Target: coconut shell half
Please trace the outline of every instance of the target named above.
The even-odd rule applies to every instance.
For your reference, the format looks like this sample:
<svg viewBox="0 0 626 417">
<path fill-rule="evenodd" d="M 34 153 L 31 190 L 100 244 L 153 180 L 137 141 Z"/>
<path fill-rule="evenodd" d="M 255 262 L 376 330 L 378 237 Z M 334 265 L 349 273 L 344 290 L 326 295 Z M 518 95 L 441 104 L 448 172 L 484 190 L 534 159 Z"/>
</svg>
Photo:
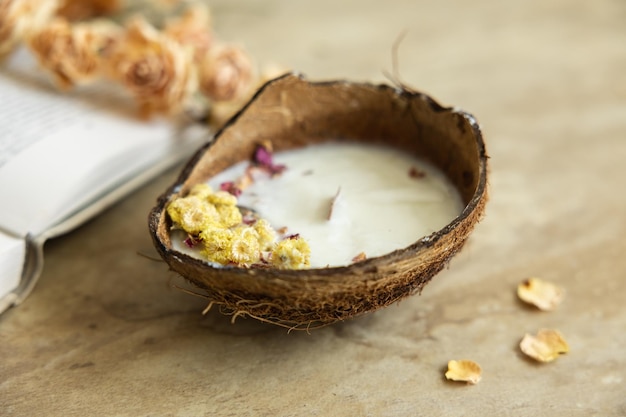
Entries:
<svg viewBox="0 0 626 417">
<path fill-rule="evenodd" d="M 186 165 L 177 181 L 158 200 L 149 217 L 149 227 L 157 251 L 173 270 L 204 291 L 211 303 L 220 305 L 223 312 L 237 316 L 243 315 L 295 329 L 309 329 L 360 315 L 389 305 L 409 295 L 420 292 L 424 286 L 461 248 L 483 213 L 487 197 L 487 155 L 478 124 L 472 116 L 460 110 L 443 107 L 431 98 L 421 93 L 384 85 L 346 82 L 310 82 L 297 75 L 288 74 L 265 84 L 247 105 L 220 130 L 213 141 L 203 145 Z M 165 212 L 168 202 L 186 193 L 195 184 L 204 182 L 232 165 L 250 158 L 258 144 L 269 140 L 276 152 L 324 142 L 331 140 L 381 144 L 394 147 L 428 161 L 444 172 L 460 193 L 465 204 L 463 212 L 442 229 L 428 236 L 416 236 L 416 241 L 408 247 L 346 266 L 302 270 L 250 269 L 234 267 L 216 268 L 201 260 L 174 250 L 170 240 L 171 221 Z"/>
</svg>

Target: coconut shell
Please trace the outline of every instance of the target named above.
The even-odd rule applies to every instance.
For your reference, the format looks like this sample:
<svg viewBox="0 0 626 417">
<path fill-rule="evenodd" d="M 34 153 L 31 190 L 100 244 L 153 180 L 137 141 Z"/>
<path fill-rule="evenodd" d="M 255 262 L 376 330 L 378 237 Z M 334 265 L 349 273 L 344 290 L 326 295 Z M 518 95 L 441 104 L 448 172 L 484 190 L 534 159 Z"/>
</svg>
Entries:
<svg viewBox="0 0 626 417">
<path fill-rule="evenodd" d="M 244 315 L 296 329 L 309 329 L 360 315 L 389 305 L 409 295 L 420 292 L 424 286 L 461 248 L 483 213 L 487 197 L 487 155 L 478 124 L 472 116 L 460 110 L 443 107 L 425 94 L 385 85 L 345 82 L 310 82 L 297 75 L 287 74 L 264 85 L 245 107 L 217 133 L 215 139 L 201 147 L 184 168 L 177 181 L 159 198 L 149 217 L 149 228 L 157 251 L 173 270 L 204 291 L 211 303 L 220 305 L 222 311 L 237 316 Z M 269 140 L 276 152 L 324 142 L 331 140 L 381 144 L 394 147 L 429 161 L 443 171 L 458 190 L 465 204 L 462 213 L 442 229 L 428 236 L 416 236 L 416 242 L 408 247 L 346 266 L 300 270 L 252 269 L 233 267 L 213 267 L 201 260 L 173 250 L 170 238 L 171 221 L 165 211 L 169 201 L 187 193 L 193 185 L 204 182 L 232 165 L 250 158 L 258 144 Z"/>
</svg>

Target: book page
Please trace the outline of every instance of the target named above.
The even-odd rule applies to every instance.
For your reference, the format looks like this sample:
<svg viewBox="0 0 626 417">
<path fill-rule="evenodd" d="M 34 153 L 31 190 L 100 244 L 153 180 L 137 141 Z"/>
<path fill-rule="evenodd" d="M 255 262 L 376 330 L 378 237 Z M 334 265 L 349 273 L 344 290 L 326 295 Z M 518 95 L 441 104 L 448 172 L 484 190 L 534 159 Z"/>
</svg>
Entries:
<svg viewBox="0 0 626 417">
<path fill-rule="evenodd" d="M 26 243 L 24 239 L 18 238 L 0 233 L 0 271 L 2 271 L 2 275 L 0 278 L 0 312 L 6 309 L 14 300 L 6 298 L 9 293 L 18 287 L 22 274 L 26 253 Z"/>
<path fill-rule="evenodd" d="M 3 196 L 0 206 L 0 228 L 17 236 L 38 235 L 95 199 L 163 159 L 186 155 L 209 138 L 206 130 L 182 130 L 171 121 L 157 118 L 147 121 L 138 119 L 132 100 L 110 87 L 82 87 L 68 94 L 57 91 L 45 77 L 27 51 L 21 50 L 0 68 L 0 190 Z"/>
</svg>

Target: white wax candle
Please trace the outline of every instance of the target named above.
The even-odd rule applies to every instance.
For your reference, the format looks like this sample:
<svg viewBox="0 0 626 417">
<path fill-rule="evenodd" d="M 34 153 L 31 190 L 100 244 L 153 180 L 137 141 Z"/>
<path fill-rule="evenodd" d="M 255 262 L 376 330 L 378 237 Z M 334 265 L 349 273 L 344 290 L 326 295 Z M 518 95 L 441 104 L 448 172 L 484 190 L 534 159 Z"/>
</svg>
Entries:
<svg viewBox="0 0 626 417">
<path fill-rule="evenodd" d="M 256 175 L 255 180 L 239 197 L 239 205 L 254 209 L 276 229 L 288 227 L 288 234 L 298 234 L 309 242 L 311 250 L 311 268 L 352 264 L 353 258 L 362 252 L 370 259 L 410 245 L 422 237 L 442 228 L 461 212 L 463 204 L 457 191 L 438 170 L 426 163 L 395 149 L 361 144 L 328 143 L 274 154 L 274 163 L 286 165 L 286 170 L 280 176 Z M 235 180 L 242 176 L 249 162 L 242 162 L 215 176 L 209 183 L 214 189 L 219 189 L 222 183 Z M 410 175 L 412 171 L 425 175 Z M 332 204 L 332 215 L 328 218 Z"/>
</svg>

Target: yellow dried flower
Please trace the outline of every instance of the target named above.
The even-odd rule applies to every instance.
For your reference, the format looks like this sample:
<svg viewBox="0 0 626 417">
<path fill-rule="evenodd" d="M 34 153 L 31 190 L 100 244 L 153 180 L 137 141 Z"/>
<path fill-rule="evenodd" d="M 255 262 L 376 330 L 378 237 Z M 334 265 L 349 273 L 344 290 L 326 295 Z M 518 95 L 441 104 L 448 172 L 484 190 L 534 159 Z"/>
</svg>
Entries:
<svg viewBox="0 0 626 417">
<path fill-rule="evenodd" d="M 310 266 L 310 257 L 311 251 L 307 241 L 300 237 L 296 236 L 285 239 L 277 243 L 272 250 L 270 259 L 273 266 L 283 269 L 303 269 Z"/>
<path fill-rule="evenodd" d="M 256 219 L 252 225 L 244 223 L 241 211 L 237 204 L 237 198 L 229 193 L 221 190 L 214 192 L 209 185 L 203 183 L 194 185 L 186 196 L 175 199 L 168 205 L 167 212 L 174 225 L 191 235 L 194 243 L 202 242 L 201 253 L 208 261 L 224 265 L 254 266 L 261 261 L 262 252 L 270 251 L 270 259 L 273 265 L 280 268 L 301 269 L 310 266 L 310 248 L 307 242 L 295 234 L 276 244 L 277 233 L 265 219 Z"/>
<path fill-rule="evenodd" d="M 200 184 L 195 184 L 191 189 L 188 194 L 190 196 L 196 196 L 203 199 L 207 199 L 212 193 L 213 195 L 213 190 L 208 184 L 204 183 L 198 183 Z"/>
<path fill-rule="evenodd" d="M 445 377 L 449 380 L 466 382 L 470 384 L 477 384 L 481 379 L 481 375 L 482 371 L 480 366 L 477 363 L 470 360 L 452 360 L 448 362 L 448 368 Z"/>
<path fill-rule="evenodd" d="M 564 295 L 564 290 L 555 284 L 536 278 L 529 278 L 518 285 L 517 292 L 518 297 L 525 302 L 534 305 L 541 310 L 548 311 L 553 310 L 562 302 Z"/>
<path fill-rule="evenodd" d="M 187 45 L 192 47 L 194 52 L 194 61 L 200 61 L 207 53 L 212 45 L 214 36 L 211 29 L 210 14 L 208 8 L 202 4 L 196 4 L 191 7 L 181 16 L 167 21 L 163 30 L 164 34 L 182 45 Z"/>
<path fill-rule="evenodd" d="M 261 249 L 265 251 L 270 250 L 273 246 L 277 239 L 277 233 L 265 219 L 259 219 L 252 226 L 258 235 L 259 244 Z"/>
<path fill-rule="evenodd" d="M 219 227 L 206 229 L 200 233 L 204 248 L 202 251 L 203 255 L 210 261 L 224 265 L 233 264 L 244 266 L 248 266 L 260 260 L 260 248 L 256 231 L 250 227 L 245 225 L 240 225 L 232 229 Z"/>
<path fill-rule="evenodd" d="M 58 6 L 57 0 L 0 0 L 0 59 L 9 54 L 18 43 L 28 38 L 32 32 L 37 30 L 45 24 L 55 12 Z"/>
<path fill-rule="evenodd" d="M 555 330 L 543 329 L 538 331 L 536 335 L 526 334 L 520 343 L 520 349 L 528 356 L 540 362 L 550 362 L 552 361 L 562 354 L 569 352 L 569 346 L 561 334 Z"/>
<path fill-rule="evenodd" d="M 171 202 L 167 208 L 167 213 L 175 224 L 189 234 L 196 235 L 205 230 L 218 223 L 220 217 L 218 212 L 215 207 L 197 196 L 187 196 L 189 197 L 179 198 Z"/>
<path fill-rule="evenodd" d="M 236 206 L 237 204 L 237 198 L 233 195 L 225 191 L 220 190 L 208 195 L 206 200 L 213 204 L 217 205 Z"/>
<path fill-rule="evenodd" d="M 229 228 L 237 225 L 242 223 L 243 217 L 240 211 L 237 206 L 231 205 L 215 205 L 218 215 L 219 220 L 221 227 Z"/>
<path fill-rule="evenodd" d="M 191 55 L 191 50 L 179 44 L 168 37 L 160 33 L 144 19 L 138 17 L 129 22 L 124 36 L 114 46 L 109 54 L 108 65 L 108 73 L 110 77 L 125 86 L 135 97 L 145 115 L 149 115 L 154 112 L 162 112 L 168 114 L 174 114 L 181 111 L 195 88 L 196 78 L 190 63 Z"/>
<path fill-rule="evenodd" d="M 259 235 L 252 227 L 242 225 L 233 229 L 234 239 L 231 248 L 231 259 L 233 263 L 248 265 L 259 261 L 261 253 L 260 254 Z"/>
<path fill-rule="evenodd" d="M 217 101 L 233 101 L 240 100 L 247 97 L 254 85 L 253 66 L 251 59 L 248 55 L 242 48 L 232 45 L 219 45 L 212 47 L 199 64 L 199 87 L 201 92 L 211 99 Z"/>
<path fill-rule="evenodd" d="M 113 24 L 104 22 L 86 23 L 71 25 L 66 19 L 56 18 L 31 36 L 28 44 L 41 66 L 53 74 L 56 84 L 61 88 L 69 88 L 76 84 L 84 83 L 92 80 L 99 75 L 101 67 L 100 53 L 118 37 L 120 32 L 118 27 Z"/>
<path fill-rule="evenodd" d="M 209 261 L 224 265 L 231 263 L 232 259 L 232 247 L 235 236 L 232 230 L 228 229 L 215 228 L 213 229 L 207 229 L 201 232 L 200 236 L 203 242 L 204 250 L 203 248 L 202 253 Z"/>
</svg>

